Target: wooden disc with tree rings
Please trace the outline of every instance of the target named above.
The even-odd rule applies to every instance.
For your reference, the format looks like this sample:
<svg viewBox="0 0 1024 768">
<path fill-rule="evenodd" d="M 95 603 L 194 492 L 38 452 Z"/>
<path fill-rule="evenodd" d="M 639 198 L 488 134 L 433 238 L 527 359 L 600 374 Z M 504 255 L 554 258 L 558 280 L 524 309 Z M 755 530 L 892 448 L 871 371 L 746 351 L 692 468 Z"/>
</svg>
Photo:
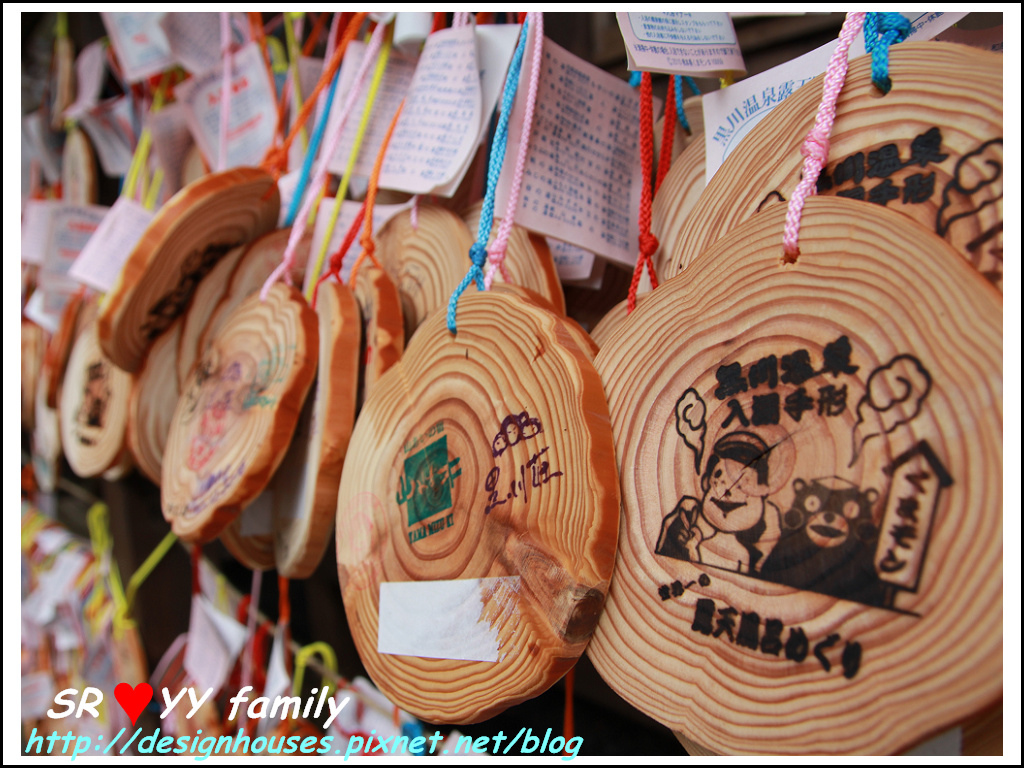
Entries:
<svg viewBox="0 0 1024 768">
<path fill-rule="evenodd" d="M 470 265 L 469 252 L 473 239 L 465 223 L 455 213 L 439 206 L 420 204 L 418 214 L 418 226 L 413 229 L 410 210 L 405 210 L 389 220 L 376 236 L 376 253 L 381 263 L 399 292 L 404 323 L 406 340 L 411 339 L 413 333 L 435 309 L 446 306 L 453 290 L 457 287 Z"/>
<path fill-rule="evenodd" d="M 289 450 L 271 482 L 274 539 L 278 574 L 291 579 L 307 579 L 320 563 L 330 543 L 337 507 L 337 498 L 342 469 L 354 425 L 358 393 L 361 322 L 358 305 L 352 292 L 346 285 L 327 281 L 318 288 L 316 312 L 319 322 L 319 356 L 315 390 L 307 399 Z"/>
<path fill-rule="evenodd" d="M 845 83 L 838 99 L 827 163 L 817 183 L 818 193 L 856 199 L 905 213 L 945 239 L 997 287 L 1002 287 L 1003 56 L 957 44 L 934 42 L 904 43 L 891 47 L 888 65 L 893 88 L 884 96 L 871 81 L 871 56 L 851 60 Z M 814 124 L 822 92 L 823 75 L 795 92 L 746 135 L 712 178 L 676 240 L 678 250 L 667 254 L 666 278 L 675 275 L 724 234 L 759 211 L 790 198 L 802 175 L 801 145 Z"/>
<path fill-rule="evenodd" d="M 188 542 L 208 542 L 218 535 L 266 486 L 289 445 L 301 408 L 315 374 L 317 358 L 317 318 L 297 289 L 280 283 L 273 285 L 265 302 L 257 293 L 241 304 L 227 321 L 195 367 L 178 402 L 164 454 L 161 489 L 162 510 L 176 535 Z"/>
<path fill-rule="evenodd" d="M 249 570 L 270 570 L 276 568 L 275 548 L 272 517 L 272 494 L 265 489 L 232 520 L 219 536 L 221 542 L 233 557 Z"/>
<path fill-rule="evenodd" d="M 690 127 L 689 133 L 684 129 L 676 118 L 675 122 L 675 133 L 673 138 L 672 161 L 672 166 L 684 150 L 694 144 L 700 145 L 703 149 L 704 139 L 703 135 L 704 131 L 702 96 L 696 95 L 684 100 L 684 106 L 685 114 Z M 655 123 L 653 129 L 653 138 L 654 142 L 653 155 L 656 173 L 660 156 L 664 123 L 667 116 L 663 115 Z"/>
<path fill-rule="evenodd" d="M 182 316 L 182 327 L 178 334 L 177 360 L 175 370 L 179 386 L 184 386 L 192 366 L 199 355 L 199 341 L 220 301 L 228 289 L 232 275 L 240 259 L 247 249 L 245 244 L 228 252 L 199 283 L 189 304 Z"/>
<path fill-rule="evenodd" d="M 628 298 L 615 305 L 595 326 L 590 334 L 593 341 L 599 349 L 608 343 L 615 331 L 624 324 L 628 316 Z M 637 295 L 637 306 L 649 293 Z"/>
<path fill-rule="evenodd" d="M 31 432 L 34 426 L 36 390 L 40 384 L 40 375 L 47 346 L 47 335 L 43 328 L 34 322 L 23 317 L 21 321 L 21 423 L 23 428 Z"/>
<path fill-rule="evenodd" d="M 185 317 L 179 317 L 153 343 L 142 366 L 136 375 L 129 402 L 129 411 L 127 427 L 127 443 L 136 464 L 142 473 L 157 486 L 161 483 L 163 457 L 167 439 L 180 394 L 176 369 L 176 353 Z"/>
<path fill-rule="evenodd" d="M 836 197 L 814 197 L 805 202 L 797 263 L 782 265 L 785 206 L 772 207 L 725 236 L 686 270 L 651 293 L 598 355 L 596 363 L 609 399 L 621 481 L 622 529 L 612 589 L 588 653 L 602 677 L 627 701 L 701 747 L 722 754 L 893 754 L 991 705 L 1002 696 L 1002 316 L 1000 295 L 949 244 L 905 215 Z"/>
<path fill-rule="evenodd" d="M 185 186 L 189 185 L 210 173 L 211 170 L 207 164 L 197 144 L 192 144 L 185 154 L 182 169 L 182 182 Z"/>
<path fill-rule="evenodd" d="M 183 312 L 199 282 L 227 252 L 274 228 L 279 212 L 279 193 L 274 179 L 262 169 L 240 167 L 206 176 L 179 191 L 158 212 L 125 262 L 117 282 L 108 294 L 100 312 L 99 333 L 104 350 L 113 363 L 130 372 L 137 370 L 149 346 L 174 319 Z"/>
<path fill-rule="evenodd" d="M 612 440 L 604 397 L 595 368 L 565 328 L 563 319 L 518 296 L 474 291 L 459 299 L 456 336 L 447 331 L 445 312 L 436 313 L 420 328 L 401 360 L 379 380 L 357 419 L 339 489 L 336 537 L 339 577 L 348 619 L 360 657 L 378 687 L 392 702 L 429 722 L 477 722 L 542 693 L 571 668 L 588 643 L 611 578 L 618 524 L 618 497 Z"/>
<path fill-rule="evenodd" d="M 518 225 L 513 224 L 509 235 L 504 263 L 509 273 L 512 284 L 524 287 L 544 297 L 557 314 L 565 316 L 565 299 L 556 265 L 545 238 Z M 461 214 L 471 234 L 478 232 L 483 203 L 479 201 Z M 489 241 L 497 234 L 502 219 L 495 217 Z M 494 283 L 503 282 L 500 269 L 494 272 Z"/>
<path fill-rule="evenodd" d="M 80 311 L 84 302 L 84 292 L 76 292 L 67 299 L 57 330 L 50 339 L 43 358 L 43 367 L 46 372 L 45 404 L 47 408 L 57 409 L 59 395 L 59 389 L 62 382 L 68 357 L 80 327 L 79 322 Z M 95 307 L 95 302 L 90 303 Z"/>
<path fill-rule="evenodd" d="M 190 324 L 188 338 L 183 334 L 181 345 L 183 355 L 185 346 L 194 345 L 196 357 L 201 357 L 209 342 L 218 332 L 226 320 L 242 302 L 261 290 L 266 281 L 281 262 L 286 248 L 290 232 L 286 229 L 278 229 L 261 236 L 246 247 L 215 307 L 202 328 L 198 321 Z M 298 243 L 293 269 L 289 273 L 293 285 L 301 285 L 312 237 L 308 232 Z M 193 335 L 199 329 L 199 336 Z"/>
<path fill-rule="evenodd" d="M 132 376 L 113 364 L 102 351 L 98 340 L 97 321 L 95 316 L 84 329 L 75 342 L 69 357 L 60 394 L 59 413 L 62 446 L 69 465 L 76 475 L 84 478 L 95 477 L 120 464 L 126 452 L 125 437 L 129 401 L 133 382 Z"/>
<path fill-rule="evenodd" d="M 69 204 L 78 205 L 89 205 L 96 204 L 98 200 L 98 180 L 95 155 L 91 144 L 84 131 L 77 125 L 73 125 L 67 130 L 62 156 L 61 177 L 62 199 Z"/>
<path fill-rule="evenodd" d="M 48 405 L 46 401 L 46 393 L 53 370 L 44 364 L 40 370 L 39 385 L 35 390 L 34 421 L 31 442 L 31 460 L 34 474 L 40 490 L 46 493 L 53 493 L 56 489 L 62 452 L 60 438 L 60 425 L 57 409 Z"/>
<path fill-rule="evenodd" d="M 653 256 L 655 270 L 661 280 L 667 279 L 666 269 L 669 255 L 678 252 L 677 243 L 687 218 L 696 205 L 705 188 L 705 150 L 703 142 L 694 142 L 688 146 L 673 163 L 653 200 L 651 225 L 653 234 L 659 239 L 659 247 Z"/>
<path fill-rule="evenodd" d="M 352 291 L 359 307 L 362 324 L 360 359 L 359 404 L 365 402 L 376 383 L 385 372 L 401 358 L 406 344 L 401 302 L 398 290 L 386 272 L 372 265 L 367 265 L 359 269 Z"/>
</svg>

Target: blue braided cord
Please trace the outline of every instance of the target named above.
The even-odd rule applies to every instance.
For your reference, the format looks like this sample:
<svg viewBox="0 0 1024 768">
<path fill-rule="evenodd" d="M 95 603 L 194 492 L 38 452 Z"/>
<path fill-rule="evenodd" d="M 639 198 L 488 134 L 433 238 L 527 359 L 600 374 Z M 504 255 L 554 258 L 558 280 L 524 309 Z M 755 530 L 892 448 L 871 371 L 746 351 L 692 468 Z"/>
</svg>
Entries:
<svg viewBox="0 0 1024 768">
<path fill-rule="evenodd" d="M 329 88 L 324 108 L 308 144 L 299 179 L 284 222 L 284 228 L 291 227 L 298 212 L 309 177 L 312 165 L 320 146 L 335 93 L 340 77 L 340 67 L 334 77 Z"/>
<path fill-rule="evenodd" d="M 889 93 L 892 85 L 889 75 L 889 46 L 905 40 L 912 30 L 912 25 L 902 14 L 894 12 L 870 12 L 866 14 L 864 26 L 865 48 L 872 56 L 872 82 L 884 93 Z"/>
<path fill-rule="evenodd" d="M 673 75 L 672 78 L 675 90 L 675 104 L 678 122 L 686 133 L 693 134 L 685 114 L 683 103 L 684 99 L 683 88 L 683 77 L 678 75 Z"/>
<path fill-rule="evenodd" d="M 474 281 L 479 292 L 484 290 L 484 277 L 483 268 L 487 255 L 486 247 L 493 227 L 496 188 L 506 153 L 509 121 L 518 85 L 528 32 L 528 21 L 522 25 L 521 34 L 505 82 L 500 115 L 492 143 L 488 165 L 487 185 L 479 222 L 477 241 L 471 246 L 469 254 L 472 264 L 470 270 L 450 296 L 447 314 L 447 325 L 450 332 L 456 335 L 456 308 L 458 300 L 470 283 Z M 540 66 L 540 62 L 534 62 L 534 66 Z"/>
<path fill-rule="evenodd" d="M 635 88 L 639 87 L 641 82 L 642 72 L 638 70 L 630 73 L 629 83 L 630 87 Z"/>
<path fill-rule="evenodd" d="M 701 92 L 696 83 L 693 77 L 689 76 L 684 76 L 685 81 L 692 91 L 694 95 L 701 96 Z"/>
</svg>

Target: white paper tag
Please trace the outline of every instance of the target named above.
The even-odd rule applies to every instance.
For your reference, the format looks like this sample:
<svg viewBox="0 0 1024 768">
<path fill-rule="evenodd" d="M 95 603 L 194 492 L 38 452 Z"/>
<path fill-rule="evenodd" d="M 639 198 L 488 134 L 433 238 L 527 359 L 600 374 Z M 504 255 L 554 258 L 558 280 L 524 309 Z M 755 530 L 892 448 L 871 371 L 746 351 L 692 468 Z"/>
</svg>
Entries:
<svg viewBox="0 0 1024 768">
<path fill-rule="evenodd" d="M 55 145 L 54 134 L 43 119 L 42 112 L 38 110 L 22 117 L 22 134 L 23 142 L 30 150 L 34 159 L 39 160 L 40 168 L 47 183 L 52 185 L 60 181 L 60 158 L 58 154 L 59 145 Z"/>
<path fill-rule="evenodd" d="M 736 33 L 728 13 L 703 12 L 699 13 L 669 12 L 617 12 L 616 15 L 626 48 L 629 69 L 674 74 L 696 76 L 723 75 L 729 72 L 746 72 Z"/>
<path fill-rule="evenodd" d="M 155 112 L 149 112 L 145 121 L 151 132 L 153 153 L 159 165 L 164 171 L 164 186 L 172 194 L 183 186 L 182 169 L 184 168 L 186 155 L 194 142 L 187 124 L 184 106 L 179 102 L 174 102 Z"/>
<path fill-rule="evenodd" d="M 102 169 L 105 175 L 113 177 L 123 176 L 127 174 L 131 164 L 136 138 L 130 100 L 125 96 L 119 96 L 96 105 L 81 116 L 80 124 L 91 140 Z"/>
<path fill-rule="evenodd" d="M 275 629 L 272 647 L 268 659 L 265 683 L 262 695 L 272 700 L 279 696 L 290 696 L 292 682 L 285 665 L 285 659 L 287 640 L 285 626 L 278 623 Z M 263 718 L 257 723 L 258 733 L 262 734 L 277 723 L 269 718 Z"/>
<path fill-rule="evenodd" d="M 321 272 L 317 274 L 317 261 L 330 221 L 334 206 L 334 198 L 324 198 L 320 204 L 314 226 L 312 243 L 309 259 L 305 273 L 303 291 L 308 291 L 313 283 L 328 266 L 332 256 L 340 247 L 353 222 L 362 207 L 362 203 L 348 200 L 343 201 L 324 256 L 324 262 L 321 266 Z M 375 205 L 373 215 L 373 230 L 376 234 L 389 220 L 412 205 L 411 201 L 406 203 L 391 205 Z M 352 267 L 362 249 L 358 235 L 344 255 L 340 274 L 343 282 L 348 282 Z"/>
<path fill-rule="evenodd" d="M 120 275 L 123 265 L 155 216 L 153 212 L 131 199 L 119 197 L 107 213 L 70 268 L 69 276 L 102 292 L 107 292 L 115 285 Z"/>
<path fill-rule="evenodd" d="M 48 709 L 53 706 L 54 698 L 57 691 L 53 678 L 49 671 L 40 671 L 22 675 L 21 682 L 21 720 L 29 720 L 43 717 Z"/>
<path fill-rule="evenodd" d="M 68 119 L 77 119 L 98 103 L 104 76 L 106 72 L 106 61 L 103 41 L 97 40 L 85 46 L 81 51 L 76 59 L 75 65 L 76 83 L 76 97 L 74 102 L 65 109 L 63 116 Z"/>
<path fill-rule="evenodd" d="M 546 239 L 557 269 L 560 280 L 565 281 L 574 281 L 585 280 L 590 276 L 596 256 L 592 252 L 569 243 L 550 237 Z"/>
<path fill-rule="evenodd" d="M 219 691 L 230 672 L 237 657 L 244 646 L 246 637 L 246 627 L 216 609 L 211 602 L 201 595 L 194 595 L 192 602 L 188 642 L 184 656 L 184 668 L 197 687 L 203 690 L 210 688 Z"/>
<path fill-rule="evenodd" d="M 702 97 L 704 116 L 706 164 L 705 184 L 709 183 L 726 158 L 745 135 L 777 106 L 801 86 L 826 71 L 832 54 L 838 44 L 836 39 L 811 52 L 766 71 L 740 81 L 720 90 L 706 93 Z M 904 13 L 913 25 L 908 41 L 930 39 L 962 18 L 967 13 Z M 859 35 L 852 43 L 848 56 L 850 60 L 865 55 L 863 35 Z"/>
<path fill-rule="evenodd" d="M 130 83 L 137 82 L 172 67 L 175 61 L 160 23 L 165 12 L 142 11 L 144 12 L 104 12 L 100 14 L 109 36 L 112 45 L 120 63 L 126 80 Z"/>
<path fill-rule="evenodd" d="M 273 533 L 272 514 L 273 504 L 271 491 L 269 487 L 261 493 L 241 512 L 239 520 L 239 531 L 242 537 L 271 535 Z"/>
<path fill-rule="evenodd" d="M 501 651 L 497 629 L 484 616 L 484 594 L 502 591 L 499 601 L 511 600 L 520 589 L 520 576 L 482 579 L 412 582 L 383 582 L 380 586 L 379 620 L 377 652 L 431 658 L 491 662 L 499 662 Z"/>
<path fill-rule="evenodd" d="M 30 200 L 25 203 L 21 235 L 21 255 L 22 261 L 28 264 L 42 264 L 49 248 L 52 213 L 63 204 L 58 200 Z"/>
<path fill-rule="evenodd" d="M 255 41 L 244 46 L 233 55 L 227 143 L 227 168 L 259 165 L 272 142 L 276 120 L 276 99 L 259 46 Z M 186 119 L 195 140 L 210 167 L 218 167 L 222 81 L 223 73 L 219 66 L 177 87 L 177 97 L 186 106 Z"/>
<path fill-rule="evenodd" d="M 638 114 L 640 97 L 625 81 L 577 57 L 546 38 L 543 45 L 543 61 L 524 177 L 515 222 L 533 231 L 565 241 L 630 266 L 635 263 L 638 238 L 637 212 L 639 208 L 641 187 Z M 528 45 L 522 69 L 523 86 L 519 90 L 511 116 L 508 145 L 496 195 L 496 211 L 505 211 L 525 116 L 528 80 L 532 65 L 532 40 Z"/>
<path fill-rule="evenodd" d="M 75 540 L 70 533 L 62 527 L 56 526 L 41 529 L 35 536 L 33 542 L 39 552 L 45 556 L 51 555 L 65 548 Z"/>
<path fill-rule="evenodd" d="M 407 94 L 417 65 L 417 58 L 405 56 L 399 51 L 391 52 L 373 104 L 371 115 L 366 127 L 353 173 L 369 177 L 391 121 L 400 104 Z M 345 96 L 352 87 L 355 76 L 365 56 L 367 45 L 358 41 L 352 41 L 346 50 L 342 64 L 337 91 L 325 131 L 325 136 L 334 136 L 346 100 Z M 328 164 L 328 170 L 341 176 L 346 170 L 359 128 L 369 89 L 368 76 L 345 124 L 342 136 Z"/>
<path fill-rule="evenodd" d="M 380 187 L 414 193 L 428 193 L 451 182 L 468 163 L 475 148 L 482 117 L 481 90 L 474 27 L 470 26 L 441 30 L 428 37 L 419 60 L 402 114 L 395 129 L 380 175 Z"/>
<path fill-rule="evenodd" d="M 401 49 L 406 55 L 416 56 L 429 35 L 433 24 L 433 14 L 428 12 L 401 11 L 397 13 L 393 40 L 395 47 Z"/>
<path fill-rule="evenodd" d="M 164 34 L 170 55 L 187 70 L 195 74 L 204 73 L 219 66 L 221 62 L 221 36 L 220 13 L 191 11 L 166 13 L 158 23 Z M 234 12 L 229 14 L 231 29 L 232 45 L 237 45 L 243 42 L 244 38 L 241 30 L 246 28 L 245 18 L 241 13 Z"/>
<path fill-rule="evenodd" d="M 61 552 L 55 557 L 50 569 L 39 574 L 37 585 L 28 599 L 22 602 L 22 613 L 39 626 L 46 626 L 55 618 L 57 605 L 71 597 L 75 581 L 86 566 L 93 562 L 90 557 L 83 552 L 76 549 L 68 549 Z"/>
</svg>

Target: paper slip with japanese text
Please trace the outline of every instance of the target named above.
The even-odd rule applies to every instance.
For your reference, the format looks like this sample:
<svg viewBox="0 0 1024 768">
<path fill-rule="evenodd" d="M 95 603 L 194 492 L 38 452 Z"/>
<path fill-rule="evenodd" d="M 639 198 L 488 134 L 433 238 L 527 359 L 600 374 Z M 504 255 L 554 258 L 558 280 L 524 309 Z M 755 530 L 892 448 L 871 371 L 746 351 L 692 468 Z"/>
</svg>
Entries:
<svg viewBox="0 0 1024 768">
<path fill-rule="evenodd" d="M 591 274 L 596 256 L 590 251 L 549 236 L 546 240 L 555 263 L 559 278 L 563 281 L 580 281 L 588 279 Z"/>
<path fill-rule="evenodd" d="M 130 99 L 125 95 L 102 101 L 80 116 L 80 125 L 90 138 L 104 174 L 111 177 L 125 176 L 129 170 L 137 137 L 136 124 Z"/>
<path fill-rule="evenodd" d="M 640 12 L 617 12 L 616 15 L 626 48 L 629 69 L 692 76 L 722 76 L 730 72 L 746 72 L 736 33 L 728 13 Z"/>
<path fill-rule="evenodd" d="M 392 49 L 376 94 L 353 172 L 357 176 L 369 177 L 391 120 L 408 91 L 417 66 L 417 58 Z M 374 65 L 367 76 L 345 124 L 342 137 L 328 163 L 328 169 L 340 177 L 346 170 L 366 104 L 369 84 L 373 76 Z M 342 64 L 338 87 L 324 135 L 332 136 L 336 133 L 347 94 L 353 86 L 355 76 L 365 56 L 367 45 L 358 41 L 352 41 L 346 50 Z"/>
<path fill-rule="evenodd" d="M 218 692 L 227 679 L 238 656 L 245 644 L 246 627 L 220 611 L 204 595 L 195 595 L 192 599 L 188 641 L 183 660 L 185 670 L 197 687 L 203 690 L 211 688 Z"/>
<path fill-rule="evenodd" d="M 334 206 L 334 198 L 324 198 L 319 205 L 313 232 L 312 245 L 304 279 L 303 292 L 307 293 L 313 282 L 320 277 L 316 272 L 317 261 L 330 221 Z M 362 203 L 353 201 L 343 201 L 334 227 L 331 233 L 320 274 L 327 269 L 331 257 L 340 247 L 351 225 L 362 207 Z M 411 201 L 394 205 L 375 205 L 373 215 L 373 230 L 375 234 L 392 218 L 412 205 Z M 352 267 L 362 250 L 360 242 L 361 230 L 360 235 L 355 238 L 349 249 L 344 255 L 340 274 L 343 282 L 348 282 Z"/>
<path fill-rule="evenodd" d="M 450 183 L 467 165 L 475 148 L 482 118 L 481 90 L 474 27 L 470 26 L 441 30 L 428 37 L 419 60 L 402 114 L 395 129 L 382 169 L 379 182 L 382 188 L 401 190 L 415 194 L 431 192 Z"/>
<path fill-rule="evenodd" d="M 229 117 L 227 137 L 227 158 L 223 168 L 245 166 L 258 166 L 271 145 L 276 125 L 276 102 L 273 88 L 258 44 L 254 42 L 244 46 L 232 56 L 231 92 L 229 98 Z M 218 67 L 177 86 L 177 97 L 186 105 L 186 119 L 195 140 L 208 164 L 214 168 L 219 167 L 220 120 L 223 71 Z"/>
<path fill-rule="evenodd" d="M 22 119 L 22 145 L 39 162 L 42 173 L 48 183 L 53 184 L 60 180 L 61 158 L 59 152 L 59 144 L 55 144 L 55 135 L 44 122 L 41 109 L 26 115 Z"/>
<path fill-rule="evenodd" d="M 201 74 L 220 66 L 222 59 L 221 24 L 220 13 L 191 11 L 165 13 L 159 25 L 165 36 L 171 56 L 187 70 L 194 74 Z M 229 14 L 232 45 L 237 46 L 247 39 L 244 32 L 247 28 L 244 14 L 234 12 Z"/>
<path fill-rule="evenodd" d="M 838 44 L 836 40 L 795 59 L 717 91 L 706 93 L 701 97 L 704 114 L 706 161 L 705 183 L 708 183 L 740 140 L 775 107 L 802 85 L 825 72 L 832 54 Z M 912 23 L 913 28 L 908 40 L 929 40 L 962 18 L 966 13 L 936 13 L 904 13 Z M 866 54 L 863 35 L 859 35 L 852 44 L 849 53 L 850 60 Z"/>
<path fill-rule="evenodd" d="M 526 165 L 515 222 L 529 230 L 565 241 L 631 267 L 636 262 L 638 243 L 637 212 L 640 204 L 641 174 L 639 147 L 639 95 L 623 80 L 580 59 L 546 38 L 543 44 L 543 61 Z M 523 63 L 522 80 L 509 123 L 509 140 L 496 195 L 496 212 L 505 212 L 525 116 L 526 92 L 532 65 L 532 40 Z"/>
<path fill-rule="evenodd" d="M 164 16 L 164 12 L 143 11 L 139 12 L 104 12 L 100 14 L 125 78 L 130 83 L 137 82 L 168 69 L 176 64 L 160 22 Z"/>
<path fill-rule="evenodd" d="M 75 260 L 68 273 L 70 277 L 101 292 L 108 292 L 117 282 L 124 264 L 156 214 L 133 200 L 122 196 L 117 199 Z"/>
<path fill-rule="evenodd" d="M 106 70 L 105 50 L 103 41 L 98 40 L 85 46 L 78 55 L 75 62 L 76 90 L 75 101 L 65 109 L 63 116 L 67 119 L 77 119 L 98 103 Z"/>
</svg>

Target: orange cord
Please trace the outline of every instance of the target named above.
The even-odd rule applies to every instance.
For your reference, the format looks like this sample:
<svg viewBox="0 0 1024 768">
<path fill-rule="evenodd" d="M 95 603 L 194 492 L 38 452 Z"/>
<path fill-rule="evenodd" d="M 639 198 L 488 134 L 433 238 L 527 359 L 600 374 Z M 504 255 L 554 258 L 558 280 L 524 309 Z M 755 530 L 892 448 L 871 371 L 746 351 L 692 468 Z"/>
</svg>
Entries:
<svg viewBox="0 0 1024 768">
<path fill-rule="evenodd" d="M 302 49 L 302 55 L 308 57 L 313 53 L 326 25 L 326 22 L 330 15 L 329 11 L 318 15 L 315 21 L 311 31 Z"/>
</svg>

